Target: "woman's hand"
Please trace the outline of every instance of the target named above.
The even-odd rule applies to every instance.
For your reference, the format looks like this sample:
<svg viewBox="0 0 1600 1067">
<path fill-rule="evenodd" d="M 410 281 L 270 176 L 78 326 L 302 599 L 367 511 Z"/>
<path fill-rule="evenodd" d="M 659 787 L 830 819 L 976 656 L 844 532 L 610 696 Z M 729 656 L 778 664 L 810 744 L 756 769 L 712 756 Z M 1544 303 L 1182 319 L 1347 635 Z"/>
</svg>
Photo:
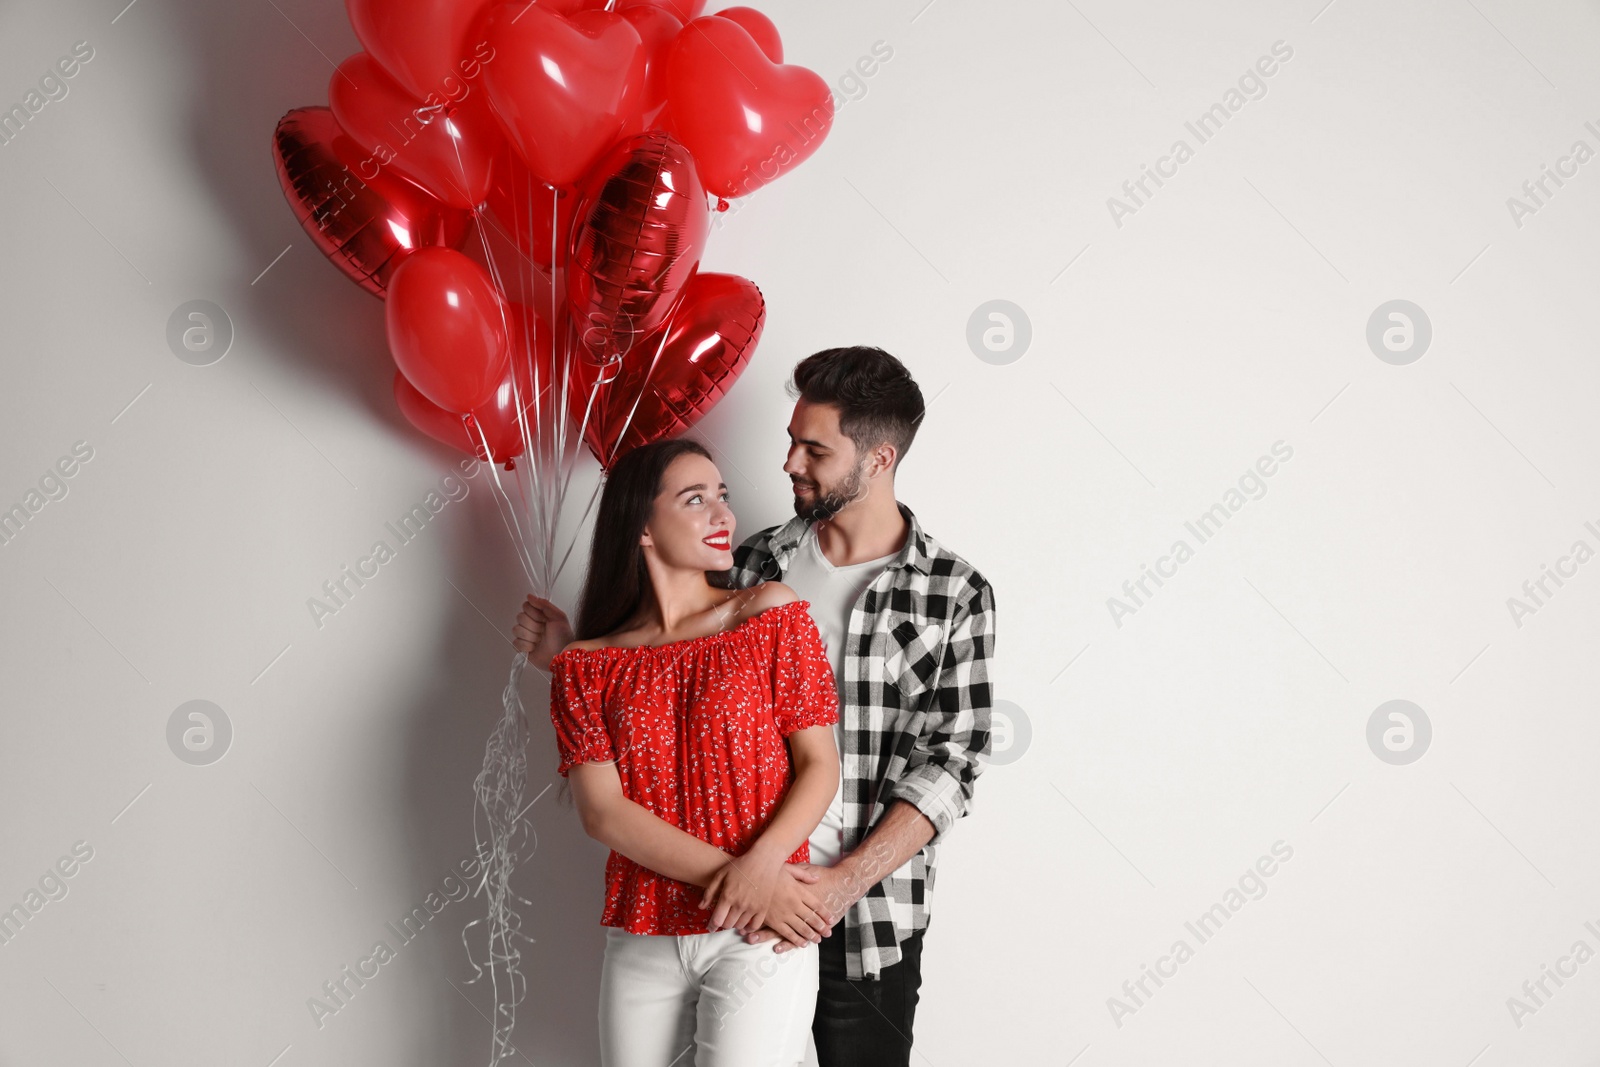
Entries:
<svg viewBox="0 0 1600 1067">
<path fill-rule="evenodd" d="M 806 872 L 793 871 L 794 877 L 781 877 L 773 892 L 765 918 L 765 926 L 795 947 L 803 948 L 831 934 L 832 928 L 825 917 L 812 904 L 813 891 L 809 886 L 818 880 L 816 875 Z M 739 930 L 742 934 L 759 927 L 753 926 Z M 785 865 L 792 869 L 797 865 Z"/>
<path fill-rule="evenodd" d="M 746 944 L 756 945 L 766 941 L 775 941 L 773 951 L 778 954 L 794 948 L 804 948 L 813 941 L 796 942 L 774 928 L 769 917 L 768 924 L 758 929 L 748 928 L 741 930 Z M 822 881 L 822 872 L 829 868 L 818 868 L 810 864 L 785 864 L 785 870 L 793 879 L 808 886 L 814 885 Z M 813 909 L 815 915 L 826 924 L 819 928 L 815 921 L 810 925 L 824 937 L 832 936 L 834 925 L 827 923 L 826 915 Z M 843 921 L 843 911 L 835 921 Z"/>
<path fill-rule="evenodd" d="M 831 925 L 808 904 L 803 887 L 816 883 L 820 878 L 808 865 L 764 862 L 749 854 L 725 865 L 705 888 L 701 908 L 713 907 L 719 898 L 730 909 L 727 917 L 720 922 L 713 916 L 711 929 L 731 927 L 744 936 L 763 929 L 783 938 L 796 948 L 805 948 L 831 933 Z M 734 887 L 743 885 L 745 895 L 754 895 L 762 890 L 755 878 L 746 879 L 753 870 L 735 864 L 747 864 L 753 858 L 757 859 L 756 872 L 771 870 L 772 878 L 766 889 L 766 907 L 741 919 L 736 912 L 741 905 Z"/>
<path fill-rule="evenodd" d="M 768 907 L 768 903 L 782 876 L 782 862 L 758 848 L 752 848 L 742 856 L 732 858 L 718 870 L 704 889 L 699 907 L 703 909 L 714 908 L 709 923 L 710 930 L 756 928 L 762 926 Z"/>
<path fill-rule="evenodd" d="M 565 613 L 551 601 L 530 594 L 516 618 L 513 628 L 513 644 L 518 650 L 528 654 L 530 662 L 540 670 L 548 672 L 550 662 L 558 652 L 574 639 L 573 629 Z"/>
</svg>

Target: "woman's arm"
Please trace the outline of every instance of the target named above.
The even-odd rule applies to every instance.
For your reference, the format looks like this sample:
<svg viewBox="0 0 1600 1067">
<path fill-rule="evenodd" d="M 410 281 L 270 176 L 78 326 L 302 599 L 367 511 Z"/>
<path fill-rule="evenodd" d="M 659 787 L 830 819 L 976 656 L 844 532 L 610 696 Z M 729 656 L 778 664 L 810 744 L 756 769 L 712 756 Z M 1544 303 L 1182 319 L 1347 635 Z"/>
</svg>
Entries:
<svg viewBox="0 0 1600 1067">
<path fill-rule="evenodd" d="M 732 859 L 731 855 L 669 823 L 625 796 L 615 762 L 578 763 L 570 769 L 569 779 L 585 833 L 637 863 L 664 876 L 703 888 Z"/>
<path fill-rule="evenodd" d="M 786 861 L 819 823 L 839 785 L 839 760 L 831 723 L 794 730 L 789 737 L 796 777 L 770 822 L 746 852 L 714 877 L 703 893 L 700 908 L 714 908 L 710 928 L 754 929 L 769 924 L 788 940 L 803 948 L 804 941 L 818 941 L 829 925 L 799 886 L 784 872 Z M 803 881 L 814 882 L 817 876 L 808 873 Z"/>
<path fill-rule="evenodd" d="M 747 852 L 747 856 L 781 865 L 807 839 L 821 820 L 838 789 L 840 765 L 832 724 L 802 728 L 789 734 L 788 741 L 796 777 L 772 819 Z"/>
<path fill-rule="evenodd" d="M 623 794 L 614 762 L 575 763 L 568 775 L 586 834 L 635 862 L 666 877 L 700 887 L 731 880 L 746 888 L 751 876 L 738 869 L 734 856 L 670 824 Z M 805 947 L 813 938 L 797 924 L 787 926 L 780 922 L 773 930 L 797 947 Z M 779 874 L 786 853 L 772 867 Z M 813 883 L 817 878 L 808 872 L 801 879 Z M 826 739 L 830 750 L 834 747 L 831 737 Z"/>
</svg>

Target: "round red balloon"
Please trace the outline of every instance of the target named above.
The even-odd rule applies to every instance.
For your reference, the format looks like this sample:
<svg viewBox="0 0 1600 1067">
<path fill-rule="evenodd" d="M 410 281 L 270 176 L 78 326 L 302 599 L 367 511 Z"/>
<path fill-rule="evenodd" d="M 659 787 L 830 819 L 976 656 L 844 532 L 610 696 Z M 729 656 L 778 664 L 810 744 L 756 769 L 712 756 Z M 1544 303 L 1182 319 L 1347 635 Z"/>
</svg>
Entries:
<svg viewBox="0 0 1600 1067">
<path fill-rule="evenodd" d="M 394 361 L 421 393 L 441 408 L 458 413 L 469 412 L 488 401 L 506 374 L 508 354 L 507 312 L 487 272 L 466 256 L 453 250 L 429 248 L 407 255 L 391 277 L 385 311 L 387 336 Z"/>
<path fill-rule="evenodd" d="M 441 203 L 423 189 L 392 172 L 373 167 L 361 147 L 343 133 L 328 107 L 293 109 L 278 122 L 273 141 L 275 167 L 282 190 L 296 216 L 316 247 L 342 272 L 367 291 L 381 298 L 402 256 L 426 246 L 459 247 L 469 230 L 471 215 Z"/>
<path fill-rule="evenodd" d="M 628 351 L 637 339 L 660 325 L 697 266 L 709 231 L 709 210 L 695 164 L 685 147 L 665 131 L 652 131 L 617 144 L 588 179 L 577 204 L 570 259 L 566 270 L 568 303 L 581 348 L 590 359 L 601 363 Z"/>
<path fill-rule="evenodd" d="M 463 415 L 440 408 L 425 397 L 405 377 L 398 369 L 394 373 L 393 388 L 396 402 L 403 415 L 416 429 L 453 448 L 487 462 L 491 457 L 484 450 L 483 438 L 477 428 L 469 429 L 468 419 L 474 419 L 478 413 Z M 508 435 L 500 424 L 474 423 L 474 427 L 482 425 L 482 435 L 487 436 L 494 463 L 504 463 L 523 453 L 524 447 L 522 439 L 514 426 Z"/>
<path fill-rule="evenodd" d="M 443 409 L 426 398 L 397 369 L 394 379 L 395 400 L 405 416 L 417 429 L 450 446 L 483 460 L 514 466 L 511 461 L 525 452 L 525 431 L 530 437 L 540 433 L 547 420 L 562 414 L 552 410 L 554 393 L 550 388 L 555 370 L 549 329 L 533 313 L 519 304 L 510 305 L 512 329 L 510 366 L 489 401 L 465 415 Z"/>
</svg>

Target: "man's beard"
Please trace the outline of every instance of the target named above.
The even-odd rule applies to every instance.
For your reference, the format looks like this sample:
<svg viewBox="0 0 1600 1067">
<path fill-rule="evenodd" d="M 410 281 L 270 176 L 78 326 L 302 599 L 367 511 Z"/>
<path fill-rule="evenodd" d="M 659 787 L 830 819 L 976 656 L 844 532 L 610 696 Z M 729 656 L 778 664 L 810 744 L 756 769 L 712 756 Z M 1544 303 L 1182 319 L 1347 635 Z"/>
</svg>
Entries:
<svg viewBox="0 0 1600 1067">
<path fill-rule="evenodd" d="M 830 519 L 850 503 L 864 495 L 864 487 L 862 475 L 864 465 L 858 465 L 839 484 L 829 491 L 821 492 L 821 485 L 817 487 L 819 492 L 810 504 L 802 500 L 797 494 L 794 498 L 794 509 L 797 515 L 819 521 Z"/>
</svg>

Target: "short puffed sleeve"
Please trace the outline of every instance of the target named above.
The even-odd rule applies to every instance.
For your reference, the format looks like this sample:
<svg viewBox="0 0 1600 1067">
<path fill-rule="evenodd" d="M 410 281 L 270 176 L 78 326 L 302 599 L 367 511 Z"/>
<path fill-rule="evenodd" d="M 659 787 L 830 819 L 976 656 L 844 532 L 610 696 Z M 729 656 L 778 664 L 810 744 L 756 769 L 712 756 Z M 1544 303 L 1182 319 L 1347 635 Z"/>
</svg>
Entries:
<svg viewBox="0 0 1600 1067">
<path fill-rule="evenodd" d="M 550 664 L 551 686 L 550 711 L 559 754 L 558 774 L 566 778 L 571 767 L 579 763 L 613 761 L 616 757 L 601 705 L 600 673 L 586 670 L 586 656 L 570 654 L 557 654 Z"/>
<path fill-rule="evenodd" d="M 785 737 L 797 730 L 817 725 L 830 725 L 839 721 L 835 676 L 823 640 L 808 610 L 809 602 L 797 600 L 768 609 L 761 614 L 772 616 L 771 641 L 774 718 L 781 735 Z"/>
</svg>

